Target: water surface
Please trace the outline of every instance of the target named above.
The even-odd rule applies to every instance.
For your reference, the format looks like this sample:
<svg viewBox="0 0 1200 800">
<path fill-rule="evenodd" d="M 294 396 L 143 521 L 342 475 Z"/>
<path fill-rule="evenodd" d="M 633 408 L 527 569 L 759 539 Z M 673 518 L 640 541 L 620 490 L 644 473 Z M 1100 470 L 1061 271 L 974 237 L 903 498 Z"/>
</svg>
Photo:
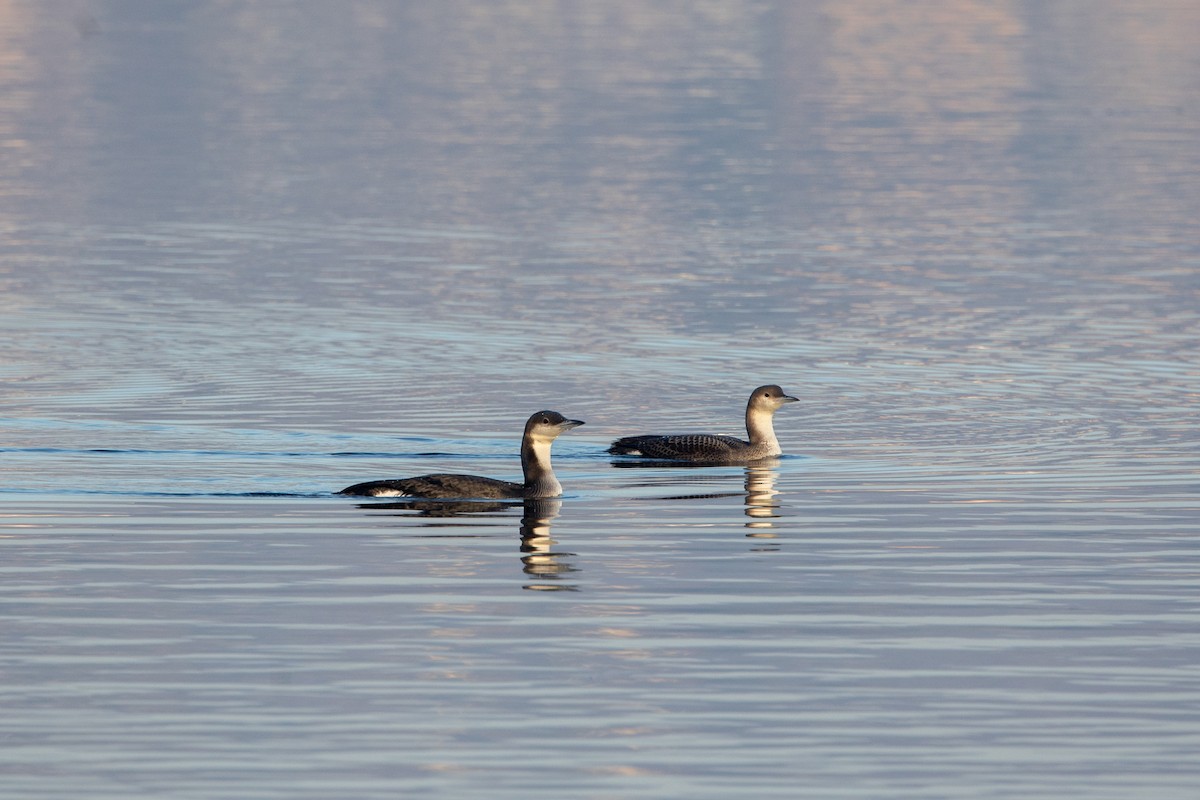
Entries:
<svg viewBox="0 0 1200 800">
<path fill-rule="evenodd" d="M 66 10 L 23 1 L 0 7 L 0 386 L 0 665 L 0 794 L 23 798 L 730 797 L 1193 798 L 1200 781 L 1199 593 L 1200 109 L 1194 98 L 1200 16 L 1188 3 L 950 3 L 440 4 L 127 4 L 82 0 Z M 335 490 L 361 480 L 446 470 L 518 478 L 517 436 L 526 417 L 544 407 L 588 422 L 555 443 L 561 502 L 437 505 L 337 498 Z M 749 390 L 770 381 L 801 398 L 775 420 L 787 456 L 757 467 L 675 468 L 614 463 L 602 450 L 618 434 L 702 430 L 737 434 Z"/>
</svg>

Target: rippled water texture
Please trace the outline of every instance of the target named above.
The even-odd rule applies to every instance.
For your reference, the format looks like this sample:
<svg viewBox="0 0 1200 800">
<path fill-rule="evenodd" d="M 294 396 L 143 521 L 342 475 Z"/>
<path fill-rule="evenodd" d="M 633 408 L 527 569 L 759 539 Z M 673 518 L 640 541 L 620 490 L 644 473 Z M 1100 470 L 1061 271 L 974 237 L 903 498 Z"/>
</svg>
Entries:
<svg viewBox="0 0 1200 800">
<path fill-rule="evenodd" d="M 1200 41 L 1200 9 L 1188 2 L 489 3 L 0 2 L 0 795 L 23 798 L 396 798 L 1054 798 L 1192 800 L 1200 787 L 1200 433 Z M 361 480 L 454 470 L 517 479 L 520 426 L 541 407 L 588 421 L 555 443 L 561 502 L 437 504 L 342 498 L 332 492 Z M 752 467 L 683 468 L 612 461 L 603 448 L 619 434 L 739 431 L 749 390 L 766 382 L 801 398 L 776 416 L 784 458 Z"/>
</svg>

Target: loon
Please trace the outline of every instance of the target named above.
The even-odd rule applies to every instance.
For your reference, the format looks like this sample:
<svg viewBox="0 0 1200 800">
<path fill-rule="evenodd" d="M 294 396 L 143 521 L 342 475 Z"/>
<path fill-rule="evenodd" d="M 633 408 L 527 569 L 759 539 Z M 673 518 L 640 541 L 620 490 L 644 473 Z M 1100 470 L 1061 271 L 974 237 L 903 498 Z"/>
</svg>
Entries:
<svg viewBox="0 0 1200 800">
<path fill-rule="evenodd" d="M 552 442 L 562 433 L 572 428 L 583 425 L 584 421 L 568 419 L 556 411 L 544 410 L 531 415 L 525 426 L 521 446 L 521 460 L 525 483 L 517 483 L 479 476 L 455 474 L 431 474 L 407 478 L 364 482 L 350 486 L 337 493 L 343 495 L 382 497 L 411 497 L 443 499 L 482 498 L 517 498 L 536 499 L 556 497 L 562 494 L 562 487 L 552 471 L 550 456 Z"/>
<path fill-rule="evenodd" d="M 796 402 L 797 398 L 786 395 L 779 385 L 765 385 L 755 389 L 748 400 L 745 417 L 749 443 L 732 436 L 705 434 L 649 435 L 623 437 L 613 442 L 607 452 L 614 455 L 630 455 L 662 460 L 675 460 L 716 464 L 737 464 L 781 455 L 782 451 L 773 428 L 773 416 L 777 409 L 788 402 Z"/>
</svg>

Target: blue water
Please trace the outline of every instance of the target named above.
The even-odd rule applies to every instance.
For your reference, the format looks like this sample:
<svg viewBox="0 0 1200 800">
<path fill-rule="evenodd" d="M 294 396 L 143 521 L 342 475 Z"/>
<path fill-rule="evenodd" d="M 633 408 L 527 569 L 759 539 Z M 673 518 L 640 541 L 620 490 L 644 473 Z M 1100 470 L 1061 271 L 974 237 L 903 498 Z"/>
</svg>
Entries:
<svg viewBox="0 0 1200 800">
<path fill-rule="evenodd" d="M 1185 3 L 878 3 L 544 4 L 525 2 L 132 4 L 85 0 L 69 7 L 17 1 L 0 9 L 0 668 L 0 796 L 18 798 L 872 798 L 1187 798 L 1200 790 L 1200 365 L 1200 106 L 1195 101 L 1200 12 Z M 335 497 L 336 490 L 362 480 L 453 470 L 516 480 L 521 424 L 543 407 L 588 421 L 553 446 L 562 501 L 444 505 Z M 604 454 L 611 438 L 641 432 L 739 432 L 747 394 L 768 381 L 799 397 L 775 418 L 785 457 L 753 468 L 630 466 Z"/>
</svg>

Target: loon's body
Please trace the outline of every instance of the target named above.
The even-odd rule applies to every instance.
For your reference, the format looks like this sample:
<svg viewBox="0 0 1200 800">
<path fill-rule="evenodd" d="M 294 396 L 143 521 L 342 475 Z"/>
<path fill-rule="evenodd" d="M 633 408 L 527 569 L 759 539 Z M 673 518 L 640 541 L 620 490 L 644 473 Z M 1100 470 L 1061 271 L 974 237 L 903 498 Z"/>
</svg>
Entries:
<svg viewBox="0 0 1200 800">
<path fill-rule="evenodd" d="M 450 474 L 432 474 L 400 479 L 370 481 L 353 485 L 342 490 L 338 494 L 379 497 L 408 497 L 444 499 L 480 498 L 484 499 L 513 498 L 539 499 L 561 496 L 562 488 L 551 468 L 550 454 L 552 442 L 559 434 L 585 423 L 578 420 L 569 420 L 558 412 L 546 410 L 532 415 L 526 423 L 521 445 L 521 458 L 524 483 L 519 483 L 472 475 Z"/>
<path fill-rule="evenodd" d="M 773 428 L 773 417 L 776 410 L 786 403 L 795 402 L 797 398 L 789 396 L 777 385 L 767 385 L 756 388 L 748 400 L 745 417 L 749 442 L 732 436 L 705 434 L 648 435 L 624 437 L 614 441 L 608 449 L 609 454 L 636 456 L 654 459 L 723 464 L 738 464 L 781 455 L 782 451 Z"/>
</svg>

